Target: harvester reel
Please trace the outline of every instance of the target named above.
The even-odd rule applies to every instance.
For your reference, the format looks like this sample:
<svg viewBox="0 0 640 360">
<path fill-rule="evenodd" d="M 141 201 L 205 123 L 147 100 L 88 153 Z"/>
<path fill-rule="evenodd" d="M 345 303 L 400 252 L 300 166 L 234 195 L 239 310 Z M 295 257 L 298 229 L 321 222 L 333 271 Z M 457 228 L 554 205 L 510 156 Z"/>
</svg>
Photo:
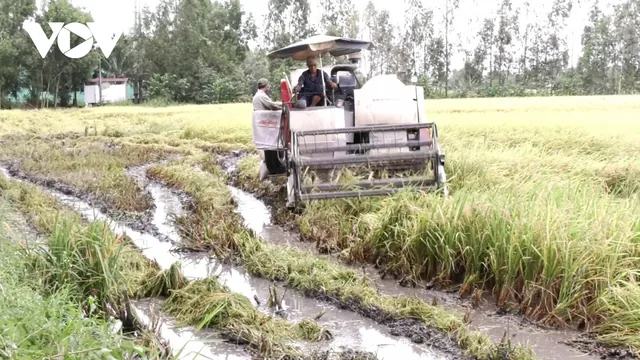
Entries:
<svg viewBox="0 0 640 360">
<path fill-rule="evenodd" d="M 371 197 L 392 195 L 408 187 L 430 192 L 442 190 L 443 195 L 448 196 L 444 163 L 444 156 L 438 144 L 436 124 L 432 123 L 418 123 L 406 125 L 386 125 L 292 132 L 288 166 L 288 207 L 292 208 L 312 200 Z M 321 146 L 303 147 L 301 139 L 307 136 L 323 136 L 340 134 L 361 132 L 380 133 L 388 132 L 396 134 L 404 132 L 418 134 L 414 139 L 400 140 L 384 141 L 376 140 L 372 142 L 355 144 L 329 145 L 325 143 Z M 344 183 L 340 181 L 346 168 L 362 176 L 364 180 Z M 308 173 L 312 175 L 312 184 L 306 183 Z M 319 153 L 324 156 L 310 156 Z M 411 176 L 416 171 L 421 174 Z"/>
</svg>

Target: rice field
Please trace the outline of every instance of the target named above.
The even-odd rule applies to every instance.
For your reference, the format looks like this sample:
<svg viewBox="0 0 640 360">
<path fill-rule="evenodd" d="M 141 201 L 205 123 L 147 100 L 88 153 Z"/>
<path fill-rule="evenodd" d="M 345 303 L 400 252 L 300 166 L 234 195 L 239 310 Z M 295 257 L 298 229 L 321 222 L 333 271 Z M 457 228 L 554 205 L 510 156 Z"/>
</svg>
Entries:
<svg viewBox="0 0 640 360">
<path fill-rule="evenodd" d="M 337 200 L 310 204 L 301 215 L 281 213 L 281 221 L 295 225 L 304 239 L 350 263 L 375 263 L 386 276 L 399 278 L 406 285 L 429 283 L 443 289 L 453 289 L 467 298 L 483 294 L 501 308 L 553 327 L 568 327 L 590 333 L 603 343 L 640 349 L 640 288 L 637 281 L 640 264 L 640 96 L 580 97 L 431 100 L 425 102 L 427 116 L 437 124 L 444 153 L 451 197 L 445 199 L 433 194 L 402 193 L 388 198 Z M 119 217 L 147 211 L 151 200 L 123 173 L 126 167 L 181 155 L 181 160 L 150 168 L 148 175 L 192 195 L 194 208 L 191 215 L 178 220 L 185 235 L 185 248 L 196 250 L 208 249 L 225 258 L 235 253 L 257 274 L 294 280 L 301 290 L 313 292 L 313 286 L 339 290 L 337 279 L 306 278 L 307 261 L 281 268 L 288 258 L 303 259 L 303 255 L 283 254 L 276 248 L 260 248 L 239 229 L 216 155 L 242 149 L 251 153 L 240 161 L 240 186 L 278 203 L 281 195 L 256 180 L 258 158 L 252 146 L 251 104 L 151 107 L 135 106 L 64 110 L 0 111 L 0 160 L 45 185 L 90 198 Z M 261 331 L 283 337 L 269 327 L 287 328 L 286 336 L 317 337 L 320 330 L 298 333 L 285 322 L 252 327 L 252 322 L 265 323 L 257 314 L 242 310 L 246 305 L 216 285 L 203 282 L 199 301 L 208 306 L 188 313 L 178 305 L 168 309 L 191 324 L 202 322 L 223 297 L 232 315 L 214 324 L 234 331 L 233 316 L 254 319 L 245 323 L 258 338 Z M 15 195 L 19 210 L 29 214 L 55 206 Z M 391 314 L 407 304 L 372 296 L 360 301 L 376 301 Z M 489 354 L 482 339 L 465 333 L 466 346 L 477 353 Z M 47 264 L 46 283 L 71 276 L 55 264 Z M 65 238 L 38 216 L 32 223 L 51 232 L 54 240 Z M 101 277 L 97 286 L 105 291 L 121 290 Z M 184 298 L 192 287 L 183 284 L 170 299 Z M 435 326 L 444 329 L 463 326 L 455 320 L 445 320 Z M 425 304 L 413 304 L 427 316 L 435 316 Z M 213 292 L 218 302 L 207 303 L 207 292 Z M 368 293 L 368 289 L 355 287 L 354 294 Z M 94 229 L 84 236 L 95 241 Z M 292 276 L 290 268 L 301 269 Z M 279 264 L 268 262 L 281 257 Z"/>
</svg>

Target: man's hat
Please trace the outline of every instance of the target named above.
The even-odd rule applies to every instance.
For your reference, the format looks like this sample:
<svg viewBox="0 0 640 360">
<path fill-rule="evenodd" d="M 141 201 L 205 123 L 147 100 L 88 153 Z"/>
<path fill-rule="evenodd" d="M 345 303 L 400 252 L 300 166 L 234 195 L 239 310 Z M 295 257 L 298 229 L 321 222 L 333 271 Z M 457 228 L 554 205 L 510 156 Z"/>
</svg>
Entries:
<svg viewBox="0 0 640 360">
<path fill-rule="evenodd" d="M 264 87 L 268 85 L 269 84 L 267 79 L 265 78 L 261 78 L 260 80 L 259 78 L 258 85 L 260 87 Z"/>
</svg>

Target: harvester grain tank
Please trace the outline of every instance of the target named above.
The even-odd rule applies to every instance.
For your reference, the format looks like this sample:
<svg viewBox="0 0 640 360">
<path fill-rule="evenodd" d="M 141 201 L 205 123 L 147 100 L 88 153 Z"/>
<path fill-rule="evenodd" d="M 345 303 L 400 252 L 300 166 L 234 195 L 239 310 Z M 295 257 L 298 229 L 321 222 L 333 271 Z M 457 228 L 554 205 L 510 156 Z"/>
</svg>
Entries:
<svg viewBox="0 0 640 360">
<path fill-rule="evenodd" d="M 338 86 L 332 90 L 323 82 L 325 102 L 313 107 L 307 107 L 291 89 L 304 69 L 295 69 L 281 80 L 282 111 L 255 111 L 253 115 L 253 140 L 257 149 L 261 151 L 261 180 L 275 176 L 287 176 L 287 205 L 291 208 L 311 200 L 333 199 L 390 195 L 408 187 L 423 191 L 440 191 L 447 194 L 444 154 L 439 147 L 437 125 L 427 121 L 424 106 L 424 89 L 414 84 L 406 85 L 394 74 L 374 76 L 363 84 L 358 70 L 361 53 L 374 47 L 371 42 L 341 37 L 318 35 L 270 53 L 269 58 L 290 58 L 304 61 L 309 56 L 348 56 L 352 63 L 321 67 Z M 353 170 L 350 174 L 363 174 L 364 179 L 345 182 L 345 169 Z"/>
</svg>

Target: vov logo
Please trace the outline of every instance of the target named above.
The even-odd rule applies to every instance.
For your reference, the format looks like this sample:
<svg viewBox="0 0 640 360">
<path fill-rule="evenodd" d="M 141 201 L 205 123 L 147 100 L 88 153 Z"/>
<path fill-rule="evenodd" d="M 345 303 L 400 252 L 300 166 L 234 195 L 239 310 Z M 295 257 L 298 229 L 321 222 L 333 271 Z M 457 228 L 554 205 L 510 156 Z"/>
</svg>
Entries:
<svg viewBox="0 0 640 360">
<path fill-rule="evenodd" d="M 92 49 L 95 41 L 107 59 L 115 47 L 122 34 L 122 30 L 117 31 L 113 31 L 102 25 L 94 22 L 83 24 L 77 22 L 66 24 L 62 22 L 48 22 L 53 34 L 49 37 L 45 34 L 40 24 L 33 22 L 24 22 L 23 29 L 27 31 L 42 58 L 45 58 L 54 42 L 57 38 L 58 47 L 63 54 L 69 58 L 78 59 L 87 55 Z M 72 49 L 71 48 L 71 32 L 85 40 L 84 42 Z"/>
</svg>

